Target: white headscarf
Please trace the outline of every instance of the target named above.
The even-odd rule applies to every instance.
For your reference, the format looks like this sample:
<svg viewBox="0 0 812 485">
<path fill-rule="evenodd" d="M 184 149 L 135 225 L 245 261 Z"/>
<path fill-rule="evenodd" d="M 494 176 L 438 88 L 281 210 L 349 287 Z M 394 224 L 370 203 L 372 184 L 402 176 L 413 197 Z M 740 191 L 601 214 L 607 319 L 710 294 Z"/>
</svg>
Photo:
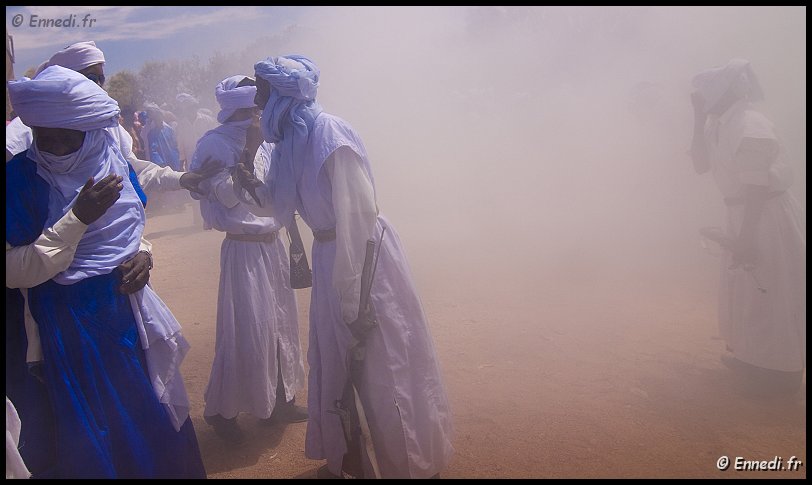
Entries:
<svg viewBox="0 0 812 485">
<path fill-rule="evenodd" d="M 10 100 L 21 120 L 26 125 L 32 127 L 64 128 L 77 130 L 85 132 L 110 127 L 117 126 L 120 112 L 117 102 L 108 96 L 104 90 L 81 74 L 71 69 L 59 66 L 52 66 L 45 69 L 33 79 L 25 78 L 8 81 L 8 89 Z"/>
<path fill-rule="evenodd" d="M 241 75 L 235 75 L 221 81 L 215 88 L 215 97 L 222 110 L 217 114 L 217 119 L 220 124 L 225 123 L 238 109 L 255 107 L 254 100 L 257 90 L 256 86 L 246 86 L 236 87 L 247 76 Z"/>
<path fill-rule="evenodd" d="M 73 44 L 57 52 L 47 61 L 39 66 L 36 73 L 37 75 L 46 68 L 52 66 L 61 66 L 76 71 L 80 71 L 95 64 L 104 63 L 105 59 L 102 51 L 97 48 L 94 41 L 85 41 Z"/>
<path fill-rule="evenodd" d="M 692 82 L 694 88 L 698 91 L 705 101 L 705 110 L 709 112 L 730 89 L 735 89 L 738 98 L 746 98 L 751 101 L 757 101 L 763 99 L 763 92 L 749 61 L 745 59 L 732 59 L 725 65 L 706 70 L 696 75 Z"/>
</svg>

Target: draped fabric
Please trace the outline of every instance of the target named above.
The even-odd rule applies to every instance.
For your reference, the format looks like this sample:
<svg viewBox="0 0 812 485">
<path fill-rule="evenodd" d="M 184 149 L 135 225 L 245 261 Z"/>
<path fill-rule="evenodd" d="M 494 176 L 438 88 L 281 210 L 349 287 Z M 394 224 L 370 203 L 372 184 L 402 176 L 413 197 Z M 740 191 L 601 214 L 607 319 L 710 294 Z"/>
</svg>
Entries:
<svg viewBox="0 0 812 485">
<path fill-rule="evenodd" d="M 791 193 L 793 178 L 785 152 L 770 122 L 743 98 L 717 119 L 710 120 L 706 133 L 713 176 L 721 195 L 726 198 L 742 198 L 747 185 L 762 185 L 775 195 L 766 200 L 759 217 L 755 240 L 759 258 L 753 268 L 747 271 L 740 267 L 731 271 L 732 255 L 726 251 L 722 259 L 720 272 L 719 317 L 720 333 L 737 359 L 755 366 L 785 372 L 800 372 L 806 367 L 806 251 L 804 210 Z M 744 164 L 737 156 L 745 138 L 775 145 L 777 155 L 771 159 L 765 156 L 762 164 Z M 739 235 L 745 218 L 745 204 L 726 204 L 726 234 L 733 240 Z M 759 286 L 766 288 L 766 293 L 759 290 Z"/>
<path fill-rule="evenodd" d="M 360 395 L 369 424 L 373 444 L 383 478 L 428 478 L 444 469 L 453 455 L 453 429 L 451 412 L 427 319 L 420 302 L 403 245 L 394 226 L 381 215 L 373 220 L 372 234 L 375 240 L 380 240 L 383 227 L 387 228 L 371 293 L 371 298 L 378 324 L 367 340 Z M 345 367 L 347 351 L 353 340 L 343 316 L 338 292 L 334 286 L 337 253 L 340 243 L 336 240 L 327 242 L 314 241 L 312 250 L 313 286 L 311 295 L 308 358 L 308 408 L 310 416 L 305 443 L 305 455 L 312 459 L 326 459 L 332 473 L 339 473 L 346 448 L 340 421 L 335 412 L 335 400 L 340 397 L 347 377 Z M 304 157 L 297 161 L 302 164 L 302 176 L 296 181 L 301 197 L 300 214 L 311 229 L 320 230 L 336 227 L 338 217 L 358 217 L 358 214 L 335 214 L 341 206 L 334 204 L 331 179 L 325 175 L 325 164 L 340 148 L 351 150 L 374 191 L 371 165 L 360 137 L 345 120 L 322 112 L 314 122 L 309 144 Z"/>
<path fill-rule="evenodd" d="M 101 50 L 97 48 L 94 41 L 86 41 L 72 44 L 52 55 L 50 59 L 39 66 L 36 72 L 38 74 L 48 67 L 56 65 L 61 66 L 76 71 L 80 71 L 93 65 L 105 62 L 104 54 Z"/>
<path fill-rule="evenodd" d="M 276 212 L 276 217 L 287 227 L 292 223 L 293 214 L 299 201 L 296 189 L 296 182 L 301 177 L 302 165 L 300 161 L 306 156 L 308 137 L 317 116 L 322 112 L 322 108 L 315 100 L 318 86 L 319 70 L 313 62 L 304 56 L 294 55 L 275 58 L 269 58 L 255 64 L 255 74 L 270 83 L 272 90 L 261 116 L 261 126 L 265 141 L 276 144 L 272 157 L 272 162 L 266 186 L 259 190 L 269 190 Z"/>
<path fill-rule="evenodd" d="M 749 61 L 745 59 L 731 59 L 727 64 L 703 71 L 697 74 L 692 81 L 693 86 L 702 96 L 705 102 L 705 111 L 710 110 L 731 88 L 736 90 L 737 99 L 746 97 L 749 101 L 758 101 L 764 98 L 762 89 Z"/>
<path fill-rule="evenodd" d="M 35 444 L 33 439 L 26 440 L 35 455 L 38 447 L 53 451 L 49 456 L 39 452 L 39 462 L 31 461 L 30 468 L 37 478 L 204 478 L 205 474 L 191 420 L 185 419 L 179 431 L 174 428 L 171 415 L 156 395 L 142 338 L 130 296 L 119 293 L 120 275 L 112 271 L 82 278 L 70 284 L 60 284 L 54 279 L 28 290 L 28 305 L 38 325 L 44 360 L 45 387 L 50 408 L 22 425 L 30 434 L 44 440 Z M 7 163 L 6 224 L 7 241 L 13 245 L 27 244 L 35 240 L 45 227 L 52 188 L 37 172 L 37 165 L 23 153 Z M 22 395 L 20 402 L 33 402 L 37 392 L 7 382 L 7 394 Z M 25 366 L 25 358 L 16 358 L 6 365 L 19 370 Z M 141 205 L 140 201 L 127 202 L 120 199 L 113 205 Z M 7 325 L 23 326 L 22 319 L 13 318 Z M 147 335 L 160 330 L 154 327 L 146 330 Z M 17 331 L 16 345 L 24 345 Z M 129 187 L 131 179 L 125 178 L 124 185 Z"/>
<path fill-rule="evenodd" d="M 246 76 L 237 75 L 225 79 L 218 84 L 215 89 L 215 97 L 222 110 L 217 114 L 217 121 L 222 124 L 226 122 L 238 109 L 255 107 L 254 100 L 257 90 L 256 86 L 237 86 Z"/>
<path fill-rule="evenodd" d="M 24 78 L 8 81 L 8 88 L 10 101 L 22 122 L 29 127 L 61 128 L 82 131 L 88 131 L 111 127 L 117 125 L 120 112 L 118 105 L 103 89 L 78 72 L 59 66 L 53 66 L 46 69 L 33 79 Z"/>
</svg>

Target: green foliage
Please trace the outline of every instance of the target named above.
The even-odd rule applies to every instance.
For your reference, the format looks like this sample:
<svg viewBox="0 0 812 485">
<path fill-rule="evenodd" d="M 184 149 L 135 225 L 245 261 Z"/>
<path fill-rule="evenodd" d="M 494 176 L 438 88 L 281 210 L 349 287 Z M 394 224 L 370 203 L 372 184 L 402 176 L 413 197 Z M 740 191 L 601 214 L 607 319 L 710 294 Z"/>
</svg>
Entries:
<svg viewBox="0 0 812 485">
<path fill-rule="evenodd" d="M 105 87 L 122 108 L 130 108 L 136 111 L 142 110 L 145 102 L 149 101 L 176 112 L 176 96 L 183 92 L 191 94 L 199 100 L 201 108 L 207 108 L 216 114 L 219 108 L 214 95 L 216 85 L 227 77 L 240 74 L 254 76 L 253 64 L 269 56 L 287 53 L 297 32 L 296 27 L 288 27 L 284 32 L 273 36 L 264 36 L 245 46 L 241 51 L 224 53 L 217 50 L 205 63 L 197 56 L 187 59 L 175 59 L 164 61 L 146 61 L 136 73 L 125 70 L 116 73 L 110 77 Z"/>
<path fill-rule="evenodd" d="M 136 74 L 128 70 L 124 70 L 116 73 L 108 80 L 105 87 L 108 93 L 113 99 L 117 101 L 123 112 L 130 112 L 138 110 L 143 104 L 144 100 L 144 96 Z"/>
</svg>

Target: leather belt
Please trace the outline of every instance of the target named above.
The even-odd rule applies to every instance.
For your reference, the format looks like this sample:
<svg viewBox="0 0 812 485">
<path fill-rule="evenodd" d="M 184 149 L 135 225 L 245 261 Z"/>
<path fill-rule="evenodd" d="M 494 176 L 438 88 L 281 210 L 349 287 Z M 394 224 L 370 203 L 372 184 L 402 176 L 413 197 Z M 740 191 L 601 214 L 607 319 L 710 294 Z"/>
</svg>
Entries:
<svg viewBox="0 0 812 485">
<path fill-rule="evenodd" d="M 332 241 L 336 239 L 336 231 L 335 227 L 330 229 L 322 230 L 314 230 L 313 233 L 314 239 L 319 242 L 328 242 Z"/>
<path fill-rule="evenodd" d="M 246 234 L 226 233 L 226 239 L 241 241 L 252 242 L 265 242 L 270 243 L 275 241 L 277 236 L 277 232 L 275 231 L 267 233 L 259 234 Z"/>
</svg>

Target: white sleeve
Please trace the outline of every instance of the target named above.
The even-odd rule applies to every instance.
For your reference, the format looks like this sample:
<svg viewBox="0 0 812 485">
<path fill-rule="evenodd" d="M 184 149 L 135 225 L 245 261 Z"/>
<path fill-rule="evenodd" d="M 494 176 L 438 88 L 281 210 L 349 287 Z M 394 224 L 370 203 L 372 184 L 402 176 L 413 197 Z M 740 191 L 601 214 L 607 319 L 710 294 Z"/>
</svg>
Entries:
<svg viewBox="0 0 812 485">
<path fill-rule="evenodd" d="M 246 190 L 231 176 L 225 171 L 226 177 L 215 176 L 212 180 L 211 187 L 216 199 L 228 208 L 232 207 L 241 202 L 245 208 L 254 215 L 261 217 L 276 217 L 272 205 L 272 199 L 267 182 L 255 191 L 262 205 L 258 205 Z M 255 156 L 255 176 L 260 180 L 265 180 L 270 164 L 270 149 L 267 143 L 263 143 Z"/>
<path fill-rule="evenodd" d="M 333 271 L 333 286 L 339 294 L 342 316 L 347 324 L 357 319 L 360 297 L 360 282 L 364 261 L 367 241 L 374 238 L 377 215 L 374 190 L 371 180 L 362 167 L 362 159 L 349 147 L 343 146 L 332 153 L 325 163 L 332 185 L 332 199 L 336 222 L 336 254 Z"/>
<path fill-rule="evenodd" d="M 69 267 L 74 257 L 77 246 L 88 226 L 83 223 L 76 217 L 71 209 L 68 213 L 55 223 L 53 227 L 46 228 L 36 241 L 28 245 L 15 247 L 6 244 L 6 287 L 11 288 L 31 288 L 49 280 Z"/>
<path fill-rule="evenodd" d="M 139 183 L 144 191 L 171 191 L 180 189 L 180 179 L 183 173 L 175 171 L 169 167 L 162 167 L 152 162 L 138 159 L 133 154 L 132 158 L 128 158 L 138 178 Z"/>
<path fill-rule="evenodd" d="M 33 142 L 33 137 L 32 130 L 22 122 L 20 118 L 18 116 L 6 126 L 6 140 L 7 162 L 9 158 L 7 154 L 16 155 L 30 148 Z"/>
<path fill-rule="evenodd" d="M 77 219 L 72 209 L 51 227 L 46 229 L 33 243 L 23 246 L 13 247 L 6 243 L 6 287 L 11 288 L 20 288 L 24 301 L 24 321 L 28 344 L 26 362 L 34 362 L 42 360 L 42 352 L 37 324 L 31 315 L 27 300 L 27 288 L 31 288 L 49 280 L 69 267 L 73 259 L 77 246 L 88 226 Z"/>
<path fill-rule="evenodd" d="M 241 202 L 236 193 L 233 180 L 230 174 L 227 170 L 223 170 L 211 178 L 209 184 L 210 188 L 209 193 L 209 200 L 213 199 L 229 209 L 234 207 Z"/>
<path fill-rule="evenodd" d="M 181 189 L 180 182 L 180 177 L 184 174 L 181 172 L 177 172 L 168 167 L 162 167 L 152 162 L 138 159 L 132 150 L 133 141 L 132 137 L 126 129 L 121 125 L 111 128 L 111 133 L 118 142 L 120 151 L 127 161 L 131 164 L 141 186 L 144 191 L 157 191 L 159 192 L 177 190 Z"/>
</svg>

